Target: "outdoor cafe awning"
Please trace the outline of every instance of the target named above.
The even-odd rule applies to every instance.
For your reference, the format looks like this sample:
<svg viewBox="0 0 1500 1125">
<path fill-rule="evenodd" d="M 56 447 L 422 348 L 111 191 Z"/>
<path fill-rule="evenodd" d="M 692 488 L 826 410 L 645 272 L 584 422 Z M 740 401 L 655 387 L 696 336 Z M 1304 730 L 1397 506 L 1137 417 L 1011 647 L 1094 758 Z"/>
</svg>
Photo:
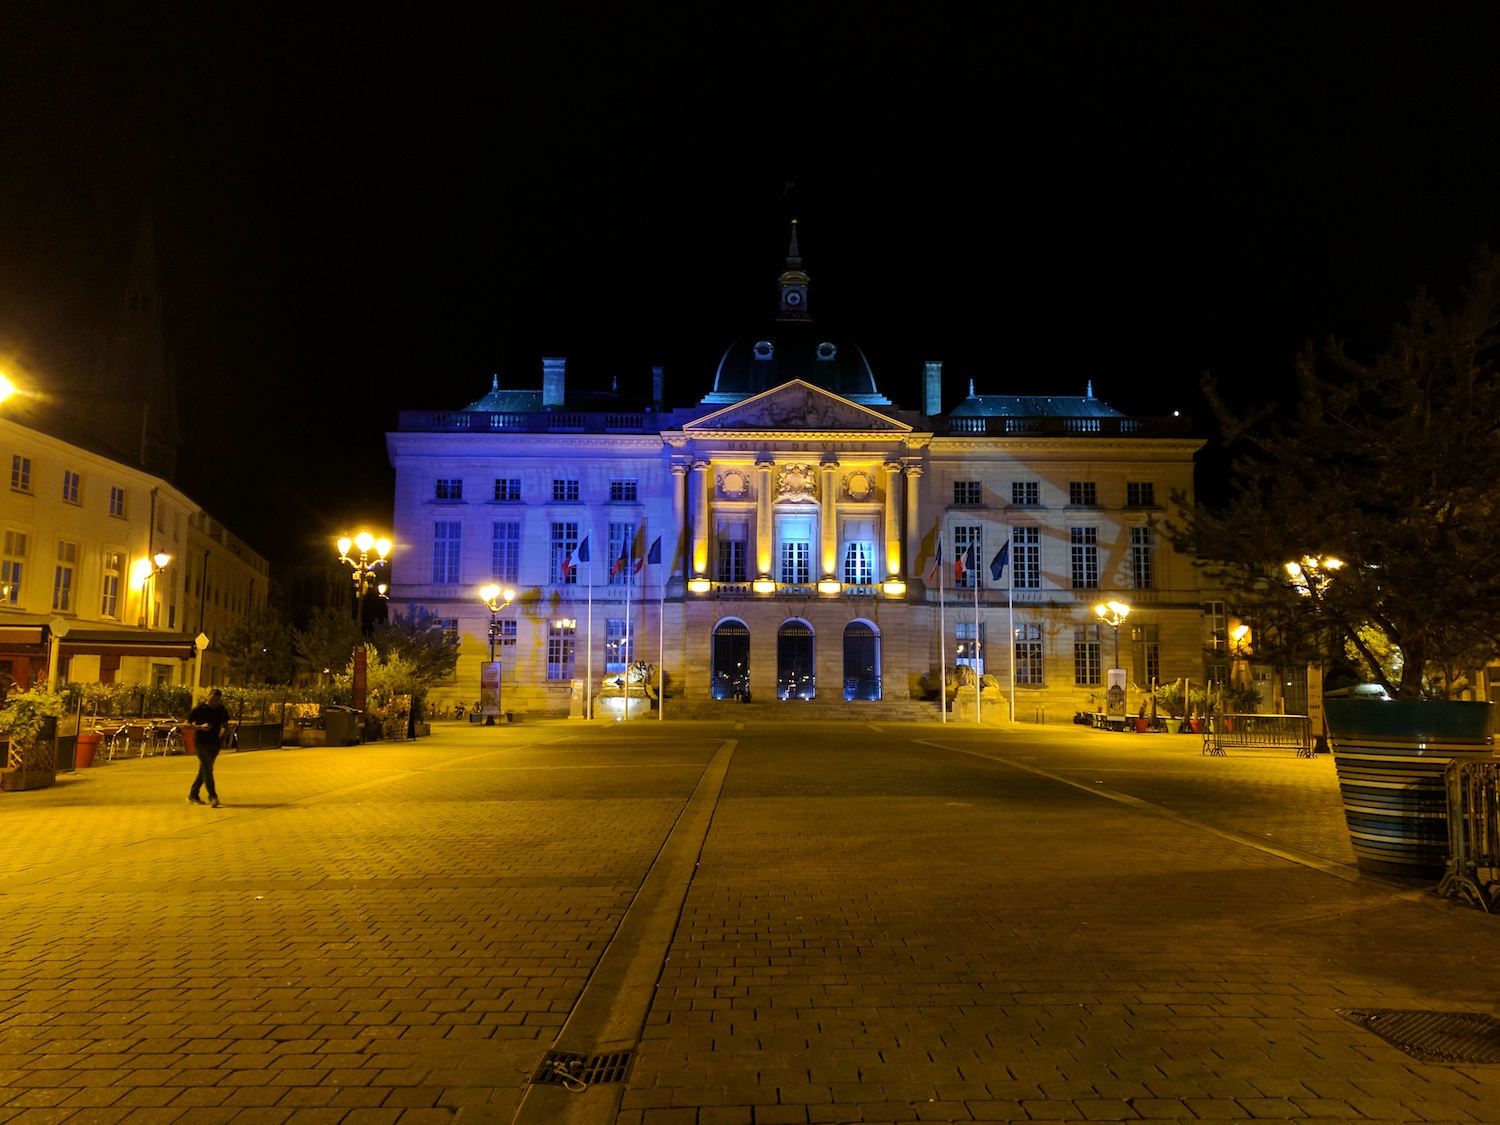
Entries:
<svg viewBox="0 0 1500 1125">
<path fill-rule="evenodd" d="M 60 652 L 61 657 L 77 655 L 104 655 L 152 657 L 163 659 L 191 659 L 197 653 L 192 639 L 178 634 L 153 633 L 145 630 L 71 630 L 61 639 Z M 0 652 L 23 652 L 31 654 L 46 652 L 50 643 L 49 631 L 46 625 L 0 626 Z"/>
</svg>

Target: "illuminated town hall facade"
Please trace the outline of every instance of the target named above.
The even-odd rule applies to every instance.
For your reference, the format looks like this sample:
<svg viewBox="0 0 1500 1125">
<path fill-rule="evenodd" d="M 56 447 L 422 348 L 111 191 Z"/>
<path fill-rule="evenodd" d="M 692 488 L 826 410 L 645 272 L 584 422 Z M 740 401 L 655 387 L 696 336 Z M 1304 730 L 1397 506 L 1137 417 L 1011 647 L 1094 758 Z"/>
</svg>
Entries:
<svg viewBox="0 0 1500 1125">
<path fill-rule="evenodd" d="M 1056 722 L 1101 705 L 1106 671 L 1118 659 L 1130 676 L 1132 710 L 1151 681 L 1204 677 L 1207 622 L 1191 560 L 1174 552 L 1154 525 L 1175 489 L 1191 497 L 1196 441 L 1180 418 L 1127 418 L 1096 398 L 973 393 L 944 412 L 941 365 L 926 365 L 922 410 L 904 410 L 883 396 L 859 347 L 814 320 L 794 234 L 774 321 L 731 345 L 720 362 L 712 392 L 692 409 L 663 410 L 658 369 L 650 406 L 629 410 L 612 396 L 568 394 L 565 361 L 544 359 L 541 390 L 500 389 L 459 410 L 405 411 L 387 446 L 396 474 L 394 534 L 400 552 L 391 604 L 424 606 L 459 632 L 462 653 L 455 684 L 433 694 L 442 704 L 473 702 L 494 616 L 507 711 L 574 715 L 631 660 L 665 669 L 665 716 L 700 717 L 745 700 L 829 715 L 936 719 L 940 685 L 983 673 L 984 691 L 958 690 L 955 717 Z M 492 582 L 517 595 L 493 616 L 476 591 Z M 1110 599 L 1131 606 L 1117 634 L 1093 609 Z"/>
</svg>

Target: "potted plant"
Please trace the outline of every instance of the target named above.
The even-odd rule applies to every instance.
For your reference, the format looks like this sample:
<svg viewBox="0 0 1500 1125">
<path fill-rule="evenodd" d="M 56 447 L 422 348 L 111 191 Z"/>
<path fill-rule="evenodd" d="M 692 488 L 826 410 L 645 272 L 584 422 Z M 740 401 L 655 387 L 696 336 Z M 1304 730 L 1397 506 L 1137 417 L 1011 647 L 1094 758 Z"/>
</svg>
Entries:
<svg viewBox="0 0 1500 1125">
<path fill-rule="evenodd" d="M 55 734 L 57 722 L 67 711 L 66 697 L 61 694 L 34 690 L 13 695 L 0 709 L 0 735 L 8 739 L 10 744 L 6 768 L 0 771 L 0 789 L 28 789 L 50 785 L 55 778 L 55 759 L 42 749 Z"/>
<path fill-rule="evenodd" d="M 1157 686 L 1155 694 L 1158 707 L 1167 713 L 1167 728 L 1170 733 L 1180 733 L 1186 700 L 1181 682 L 1175 681 Z"/>
</svg>

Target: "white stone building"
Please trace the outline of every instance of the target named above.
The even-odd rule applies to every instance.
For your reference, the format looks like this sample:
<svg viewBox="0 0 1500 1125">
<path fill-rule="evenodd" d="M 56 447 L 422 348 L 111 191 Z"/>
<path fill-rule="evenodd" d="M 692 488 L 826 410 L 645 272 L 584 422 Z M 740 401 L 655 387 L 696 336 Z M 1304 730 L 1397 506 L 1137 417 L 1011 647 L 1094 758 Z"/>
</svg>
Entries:
<svg viewBox="0 0 1500 1125">
<path fill-rule="evenodd" d="M 387 446 L 396 474 L 394 608 L 416 603 L 448 621 L 462 639 L 456 683 L 433 694 L 441 705 L 475 700 L 491 617 L 477 590 L 491 580 L 518 593 L 497 617 L 505 710 L 559 714 L 581 710 L 571 687 L 614 677 L 628 657 L 666 669 L 666 717 L 696 715 L 747 698 L 821 713 L 935 717 L 943 667 L 975 664 L 994 684 L 978 702 L 985 720 L 1065 721 L 1102 700 L 1104 670 L 1115 663 L 1116 634 L 1092 610 L 1103 600 L 1130 604 L 1117 651 L 1133 685 L 1204 674 L 1204 626 L 1195 570 L 1153 527 L 1175 489 L 1192 496 L 1195 440 L 1184 418 L 1127 418 L 1087 393 L 1073 398 L 973 393 L 944 410 L 941 364 L 927 364 L 922 410 L 903 410 L 883 396 L 859 347 L 813 319 L 794 233 L 774 320 L 727 348 L 709 393 L 692 409 L 663 410 L 658 369 L 649 402 L 568 393 L 565 360 L 544 359 L 541 390 L 492 390 L 464 409 L 403 412 Z M 973 701 L 961 691 L 955 717 L 974 719 Z"/>
</svg>

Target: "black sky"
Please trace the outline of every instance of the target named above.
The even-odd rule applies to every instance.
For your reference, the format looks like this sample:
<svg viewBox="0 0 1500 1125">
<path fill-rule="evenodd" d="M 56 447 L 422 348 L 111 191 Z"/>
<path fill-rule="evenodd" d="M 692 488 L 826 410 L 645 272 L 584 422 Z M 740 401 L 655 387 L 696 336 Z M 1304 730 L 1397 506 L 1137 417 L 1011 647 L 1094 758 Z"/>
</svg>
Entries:
<svg viewBox="0 0 1500 1125">
<path fill-rule="evenodd" d="M 789 217 L 798 216 L 815 318 L 836 323 L 862 344 L 886 395 L 914 407 L 922 360 L 944 360 L 949 406 L 966 391 L 1095 394 L 1129 412 L 1204 412 L 1194 387 L 1204 369 L 1256 400 L 1277 394 L 1303 341 L 1336 332 L 1364 352 L 1377 348 L 1419 284 L 1451 293 L 1480 243 L 1500 243 L 1500 91 L 1493 62 L 1498 21 L 1488 6 L 1044 6 L 983 16 L 928 5 L 893 18 L 833 5 L 698 8 L 696 15 L 558 4 L 532 15 L 502 4 L 494 17 L 401 6 L 288 5 L 16 4 L 0 20 L 0 348 L 36 379 L 91 360 L 97 323 L 119 293 L 143 200 L 154 210 L 170 344 L 191 438 L 178 484 L 281 565 L 354 523 L 389 519 L 384 437 L 400 409 L 461 407 L 490 385 L 539 386 L 541 356 L 566 355 L 577 383 L 645 387 L 651 364 L 665 365 L 670 405 L 699 399 L 725 346 L 771 314 Z"/>
</svg>

